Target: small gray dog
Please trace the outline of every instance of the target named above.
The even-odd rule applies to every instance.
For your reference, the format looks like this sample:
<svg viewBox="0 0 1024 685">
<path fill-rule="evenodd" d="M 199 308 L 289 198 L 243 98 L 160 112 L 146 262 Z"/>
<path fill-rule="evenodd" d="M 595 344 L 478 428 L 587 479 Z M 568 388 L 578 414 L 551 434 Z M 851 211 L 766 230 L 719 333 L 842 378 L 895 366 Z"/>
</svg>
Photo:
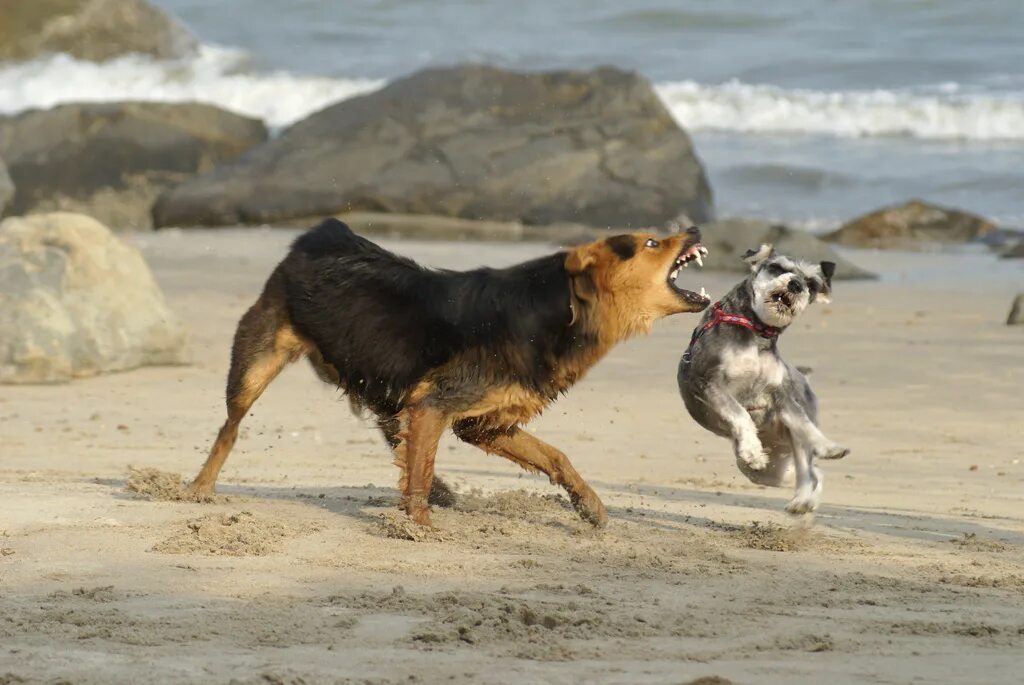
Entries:
<svg viewBox="0 0 1024 685">
<path fill-rule="evenodd" d="M 850 451 L 827 438 L 817 426 L 817 401 L 804 375 L 782 359 L 777 350 L 777 338 L 811 302 L 829 302 L 835 264 L 827 261 L 816 265 L 775 254 L 773 246 L 766 244 L 744 256 L 751 269 L 750 275 L 704 313 L 679 364 L 678 381 L 682 397 L 691 416 L 708 431 L 732 439 L 738 467 L 751 481 L 764 485 L 782 486 L 793 467 L 796 475 L 796 493 L 785 509 L 794 514 L 808 513 L 818 507 L 824 478 L 813 460 L 844 458 Z"/>
</svg>

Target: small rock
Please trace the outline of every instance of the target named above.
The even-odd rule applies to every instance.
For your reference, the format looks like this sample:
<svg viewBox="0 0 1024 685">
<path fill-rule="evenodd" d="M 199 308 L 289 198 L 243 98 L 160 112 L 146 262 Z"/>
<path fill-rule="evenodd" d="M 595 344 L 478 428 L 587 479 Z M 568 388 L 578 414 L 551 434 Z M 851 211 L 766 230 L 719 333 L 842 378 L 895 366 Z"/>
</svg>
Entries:
<svg viewBox="0 0 1024 685">
<path fill-rule="evenodd" d="M 0 217 L 2 217 L 6 208 L 11 202 L 14 196 L 15 191 L 15 187 L 2 158 L 0 158 Z"/>
<path fill-rule="evenodd" d="M 1018 294 L 1014 300 L 1007 318 L 1007 325 L 1019 325 L 1024 324 L 1024 294 Z"/>
<path fill-rule="evenodd" d="M 886 207 L 854 219 L 833 232 L 822 237 L 826 240 L 853 247 L 904 250 L 923 250 L 943 245 L 967 243 L 981 238 L 997 229 L 994 223 L 982 217 L 959 210 L 937 206 L 918 200 L 912 200 L 902 205 Z"/>
<path fill-rule="evenodd" d="M 876 278 L 874 274 L 855 265 L 838 254 L 831 246 L 809 233 L 766 221 L 754 219 L 733 218 L 716 221 L 701 225 L 702 243 L 709 248 L 709 254 L 704 259 L 705 269 L 746 273 L 750 267 L 742 258 L 746 251 L 765 243 L 772 243 L 779 253 L 812 262 L 831 261 L 837 264 L 834 279 L 867 279 Z"/>
</svg>

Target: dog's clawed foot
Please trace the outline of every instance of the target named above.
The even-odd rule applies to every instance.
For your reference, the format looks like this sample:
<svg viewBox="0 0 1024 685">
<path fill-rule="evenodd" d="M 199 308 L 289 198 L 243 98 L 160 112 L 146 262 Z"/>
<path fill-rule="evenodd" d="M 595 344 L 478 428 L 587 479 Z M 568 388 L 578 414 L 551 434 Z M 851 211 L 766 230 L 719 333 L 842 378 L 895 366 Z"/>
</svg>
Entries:
<svg viewBox="0 0 1024 685">
<path fill-rule="evenodd" d="M 757 471 L 765 469 L 769 464 L 769 458 L 759 441 L 755 440 L 749 440 L 747 441 L 737 441 L 735 445 L 735 453 L 737 458 L 741 460 L 751 469 Z"/>
<path fill-rule="evenodd" d="M 398 507 L 407 514 L 413 522 L 423 526 L 433 528 L 429 507 L 427 503 L 427 496 L 420 494 L 416 494 L 403 499 Z"/>
<path fill-rule="evenodd" d="M 815 451 L 814 457 L 818 459 L 832 460 L 845 458 L 850 453 L 850 449 L 847 448 L 835 443 L 831 443 Z"/>
<path fill-rule="evenodd" d="M 182 490 L 182 500 L 203 503 L 213 502 L 215 500 L 214 491 L 214 486 L 211 484 L 206 484 L 198 481 L 194 481 Z"/>
<path fill-rule="evenodd" d="M 581 494 L 571 493 L 570 498 L 574 509 L 583 520 L 591 524 L 595 527 L 600 528 L 606 525 L 608 517 L 605 507 L 596 494 L 591 492 Z"/>
<path fill-rule="evenodd" d="M 819 500 L 818 491 L 813 492 L 798 492 L 786 506 L 785 509 L 788 513 L 795 515 L 800 515 L 810 513 L 816 510 L 819 504 Z"/>
</svg>

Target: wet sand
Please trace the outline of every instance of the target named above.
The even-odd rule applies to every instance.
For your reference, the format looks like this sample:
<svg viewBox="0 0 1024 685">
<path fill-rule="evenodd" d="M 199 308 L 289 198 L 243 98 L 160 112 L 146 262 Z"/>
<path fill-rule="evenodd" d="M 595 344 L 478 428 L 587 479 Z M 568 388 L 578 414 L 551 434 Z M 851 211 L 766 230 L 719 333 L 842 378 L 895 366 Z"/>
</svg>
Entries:
<svg viewBox="0 0 1024 685">
<path fill-rule="evenodd" d="M 207 505 L 163 500 L 176 481 L 136 471 L 134 488 L 156 483 L 146 496 L 125 489 L 129 466 L 192 477 L 223 418 L 222 392 L 232 329 L 295 233 L 225 230 L 136 236 L 173 309 L 189 324 L 194 365 L 151 368 L 46 387 L 0 387 L 0 682 L 404 683 L 409 682 L 682 683 L 711 675 L 737 683 L 904 682 L 1014 682 L 1024 650 L 1024 426 L 1021 422 L 1024 330 L 1002 325 L 1013 293 L 1021 288 L 1021 266 L 984 256 L 849 253 L 857 263 L 884 275 L 879 282 L 837 282 L 833 304 L 812 309 L 781 340 L 782 353 L 794 363 L 812 367 L 826 433 L 853 449 L 849 459 L 825 464 L 824 504 L 814 519 L 794 519 L 781 511 L 791 492 L 749 484 L 736 470 L 727 442 L 702 431 L 686 415 L 675 386 L 675 367 L 697 318 L 683 314 L 658 324 L 652 336 L 622 345 L 530 429 L 565 451 L 609 506 L 610 526 L 597 532 L 577 519 L 558 489 L 502 460 L 445 438 L 438 455 L 438 473 L 460 492 L 454 507 L 435 510 L 436 532 L 423 533 L 395 514 L 397 474 L 378 434 L 302 364 L 287 369 L 255 406 L 221 478 L 219 501 Z M 551 250 L 545 245 L 389 242 L 399 251 L 436 266 L 504 265 Z M 704 273 L 684 276 L 720 295 L 736 277 Z"/>
</svg>

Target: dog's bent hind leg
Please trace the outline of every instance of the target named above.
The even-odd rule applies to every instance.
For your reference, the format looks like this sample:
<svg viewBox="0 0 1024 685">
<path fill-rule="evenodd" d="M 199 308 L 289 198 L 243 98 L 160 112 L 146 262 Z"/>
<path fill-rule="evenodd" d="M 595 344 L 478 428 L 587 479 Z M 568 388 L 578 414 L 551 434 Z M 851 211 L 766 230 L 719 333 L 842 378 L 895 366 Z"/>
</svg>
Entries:
<svg viewBox="0 0 1024 685">
<path fill-rule="evenodd" d="M 793 434 L 792 439 L 793 459 L 796 470 L 796 491 L 793 498 L 786 506 L 786 511 L 792 514 L 802 514 L 812 512 L 818 507 L 823 487 L 823 474 L 813 464 L 813 460 L 807 448 L 799 435 Z"/>
<path fill-rule="evenodd" d="M 571 502 L 581 518 L 599 528 L 607 523 L 607 513 L 601 500 L 575 469 L 565 454 L 556 448 L 515 427 L 505 431 L 490 431 L 478 429 L 470 422 L 455 425 L 455 433 L 462 440 L 487 452 L 499 455 L 516 463 L 529 472 L 544 472 L 553 484 L 563 487 L 569 493 Z"/>
<path fill-rule="evenodd" d="M 297 335 L 288 322 L 283 309 L 283 302 L 275 301 L 270 283 L 264 293 L 240 320 L 234 339 L 226 394 L 227 418 L 220 430 L 203 467 L 187 489 L 188 496 L 201 501 L 211 499 L 218 475 L 237 438 L 240 422 L 269 384 L 288 363 L 295 361 L 308 351 L 308 344 Z"/>
</svg>

